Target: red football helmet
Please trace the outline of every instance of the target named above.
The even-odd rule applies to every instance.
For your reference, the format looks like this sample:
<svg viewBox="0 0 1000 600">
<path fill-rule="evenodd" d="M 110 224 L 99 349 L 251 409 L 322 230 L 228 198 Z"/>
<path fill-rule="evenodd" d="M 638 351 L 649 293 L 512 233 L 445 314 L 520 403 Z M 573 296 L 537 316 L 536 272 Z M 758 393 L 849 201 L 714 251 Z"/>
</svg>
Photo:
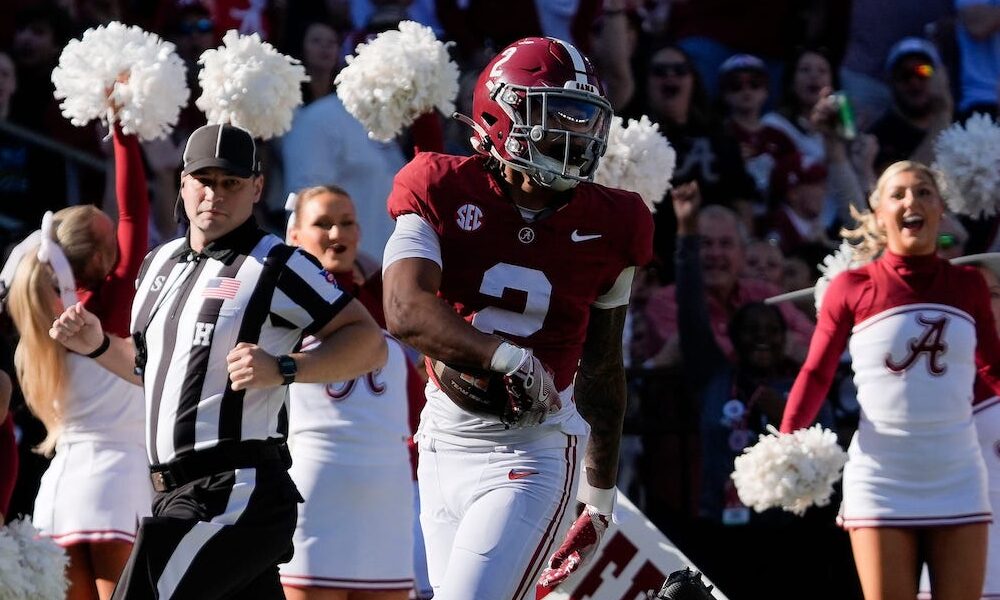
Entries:
<svg viewBox="0 0 1000 600">
<path fill-rule="evenodd" d="M 477 152 L 490 155 L 527 175 L 536 183 L 561 191 L 575 186 L 578 182 L 591 180 L 599 160 L 606 148 L 612 109 L 594 69 L 589 60 L 572 45 L 557 39 L 534 37 L 520 40 L 503 49 L 484 69 L 478 79 L 474 92 L 472 117 L 455 115 L 474 129 L 472 143 Z"/>
</svg>

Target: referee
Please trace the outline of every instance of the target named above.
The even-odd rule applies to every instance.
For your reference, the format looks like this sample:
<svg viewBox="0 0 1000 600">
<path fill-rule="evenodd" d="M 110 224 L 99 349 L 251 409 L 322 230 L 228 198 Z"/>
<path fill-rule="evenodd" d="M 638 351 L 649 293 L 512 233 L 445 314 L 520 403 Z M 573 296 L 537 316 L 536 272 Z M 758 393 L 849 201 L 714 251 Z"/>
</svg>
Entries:
<svg viewBox="0 0 1000 600">
<path fill-rule="evenodd" d="M 287 473 L 287 385 L 293 382 L 347 381 L 383 365 L 387 350 L 381 331 L 359 302 L 340 292 L 315 260 L 259 229 L 251 214 L 264 186 L 255 144 L 248 131 L 228 125 L 207 125 L 193 132 L 185 148 L 180 194 L 190 225 L 187 237 L 166 243 L 148 255 L 139 277 L 132 313 L 131 340 L 105 335 L 97 318 L 78 304 L 68 308 L 54 323 L 50 334 L 73 351 L 96 358 L 101 365 L 124 378 L 145 386 L 146 438 L 155 495 L 151 517 L 144 520 L 113 599 L 284 598 L 276 566 L 290 558 L 299 494 Z M 310 352 L 290 354 L 304 334 L 315 336 L 323 342 Z"/>
</svg>

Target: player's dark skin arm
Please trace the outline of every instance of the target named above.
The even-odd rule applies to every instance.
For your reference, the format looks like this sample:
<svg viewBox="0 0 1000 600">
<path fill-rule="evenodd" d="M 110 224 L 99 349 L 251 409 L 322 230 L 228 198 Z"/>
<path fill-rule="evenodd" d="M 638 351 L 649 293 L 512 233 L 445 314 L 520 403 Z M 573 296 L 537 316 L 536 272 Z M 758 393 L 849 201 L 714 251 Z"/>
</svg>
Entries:
<svg viewBox="0 0 1000 600">
<path fill-rule="evenodd" d="M 616 485 L 621 434 L 627 400 L 626 384 L 622 353 L 622 339 L 627 305 L 610 309 L 591 308 L 586 339 L 575 383 L 574 395 L 578 410 L 592 427 L 585 457 L 585 466 L 588 482 L 592 487 L 608 489 Z"/>
<path fill-rule="evenodd" d="M 437 295 L 441 280 L 441 268 L 431 260 L 419 258 L 405 258 L 392 263 L 384 272 L 384 307 L 387 329 L 396 337 L 430 357 L 455 365 L 464 365 L 489 370 L 491 358 L 502 340 L 496 337 L 479 331 L 463 319 Z"/>
</svg>

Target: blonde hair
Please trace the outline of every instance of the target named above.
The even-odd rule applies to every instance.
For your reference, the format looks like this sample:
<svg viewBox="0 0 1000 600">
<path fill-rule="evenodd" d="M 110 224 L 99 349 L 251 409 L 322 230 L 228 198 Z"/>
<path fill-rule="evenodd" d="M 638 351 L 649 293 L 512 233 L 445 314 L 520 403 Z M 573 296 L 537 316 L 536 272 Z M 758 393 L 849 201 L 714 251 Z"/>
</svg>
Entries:
<svg viewBox="0 0 1000 600">
<path fill-rule="evenodd" d="M 325 194 L 330 194 L 344 197 L 353 202 L 351 196 L 342 188 L 336 185 L 330 184 L 326 185 L 321 185 L 305 188 L 296 193 L 296 199 L 293 213 L 295 218 L 295 229 L 301 228 L 301 214 L 302 208 L 309 199 Z"/>
<path fill-rule="evenodd" d="M 52 454 L 63 426 L 63 410 L 66 400 L 67 376 L 65 347 L 49 337 L 48 332 L 56 315 L 54 309 L 58 295 L 55 289 L 58 284 L 51 266 L 38 260 L 37 249 L 30 252 L 23 258 L 14 275 L 7 301 L 11 317 L 20 335 L 15 355 L 15 368 L 27 404 L 32 413 L 45 425 L 47 431 L 45 439 L 35 450 L 47 456 Z M 94 234 L 93 217 L 102 212 L 93 205 L 68 207 L 54 214 L 54 228 L 55 240 L 63 250 L 78 281 L 95 254 L 100 251 L 100 242 Z"/>
<path fill-rule="evenodd" d="M 16 271 L 7 301 L 11 317 L 20 335 L 14 359 L 17 375 L 27 404 L 32 413 L 45 425 L 47 431 L 45 439 L 35 450 L 47 456 L 51 455 L 62 428 L 62 403 L 66 386 L 66 351 L 63 346 L 49 337 L 48 332 L 55 317 L 53 307 L 57 296 L 54 289 L 55 277 L 50 266 L 39 261 L 35 250 L 24 257 Z"/>
<path fill-rule="evenodd" d="M 886 236 L 884 230 L 879 226 L 874 212 L 878 206 L 880 198 L 889 180 L 900 173 L 911 171 L 918 172 L 931 181 L 940 197 L 941 189 L 937 175 L 931 168 L 917 161 L 904 160 L 893 163 L 883 171 L 868 199 L 869 210 L 860 211 L 851 204 L 849 212 L 858 225 L 854 228 L 842 228 L 840 233 L 846 239 L 855 243 L 855 254 L 858 258 L 865 260 L 875 258 L 884 250 L 886 243 Z"/>
<path fill-rule="evenodd" d="M 57 240 L 67 258 L 76 279 L 80 281 L 86 273 L 87 268 L 95 256 L 105 251 L 101 242 L 95 235 L 93 228 L 94 219 L 104 213 L 94 205 L 79 205 L 62 209 L 54 214 L 53 225 Z"/>
</svg>

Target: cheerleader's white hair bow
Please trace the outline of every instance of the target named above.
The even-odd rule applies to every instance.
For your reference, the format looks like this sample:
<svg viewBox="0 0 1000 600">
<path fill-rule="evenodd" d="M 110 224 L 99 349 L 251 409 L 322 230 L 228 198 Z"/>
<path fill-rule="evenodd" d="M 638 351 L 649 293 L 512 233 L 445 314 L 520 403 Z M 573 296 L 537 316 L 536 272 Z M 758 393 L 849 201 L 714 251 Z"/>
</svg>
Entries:
<svg viewBox="0 0 1000 600">
<path fill-rule="evenodd" d="M 0 299 L 5 299 L 10 289 L 18 267 L 23 258 L 36 249 L 39 261 L 49 264 L 52 268 L 56 278 L 60 296 L 65 308 L 71 306 L 79 301 L 76 291 L 76 284 L 71 267 L 61 247 L 55 239 L 54 234 L 54 216 L 52 211 L 47 211 L 43 217 L 41 229 L 35 231 L 30 234 L 12 250 L 0 274 Z"/>
</svg>

